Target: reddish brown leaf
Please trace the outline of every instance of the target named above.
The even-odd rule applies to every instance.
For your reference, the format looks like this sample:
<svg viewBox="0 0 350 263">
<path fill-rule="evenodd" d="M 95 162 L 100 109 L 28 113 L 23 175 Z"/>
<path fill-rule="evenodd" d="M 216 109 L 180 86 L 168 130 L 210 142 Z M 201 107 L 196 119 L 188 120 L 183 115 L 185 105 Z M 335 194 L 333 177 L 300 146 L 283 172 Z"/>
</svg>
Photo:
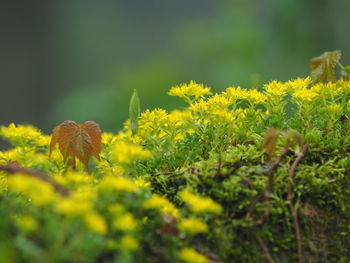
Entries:
<svg viewBox="0 0 350 263">
<path fill-rule="evenodd" d="M 75 157 L 79 159 L 85 166 L 88 170 L 88 162 L 91 156 L 99 159 L 99 154 L 101 150 L 101 132 L 100 128 L 98 124 L 92 121 L 88 121 L 83 124 L 77 124 L 73 121 L 67 121 L 63 122 L 54 129 L 53 132 L 50 145 L 50 156 L 56 144 L 58 144 L 61 153 L 65 161 L 70 157 L 73 159 L 73 164 Z"/>
<path fill-rule="evenodd" d="M 338 62 L 339 64 L 339 61 L 341 57 L 341 51 L 339 50 L 329 52 L 325 52 L 321 55 L 310 60 L 310 66 L 311 70 L 312 70 L 310 75 L 312 79 L 316 82 L 325 81 L 334 81 L 336 80 L 335 71 L 335 67 Z"/>
</svg>

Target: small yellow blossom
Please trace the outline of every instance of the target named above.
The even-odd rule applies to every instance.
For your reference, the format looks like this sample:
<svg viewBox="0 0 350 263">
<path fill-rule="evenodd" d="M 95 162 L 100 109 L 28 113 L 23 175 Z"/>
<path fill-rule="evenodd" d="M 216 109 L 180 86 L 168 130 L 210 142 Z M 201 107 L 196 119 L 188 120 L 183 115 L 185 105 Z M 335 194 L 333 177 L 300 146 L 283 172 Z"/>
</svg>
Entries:
<svg viewBox="0 0 350 263">
<path fill-rule="evenodd" d="M 104 132 L 101 137 L 101 141 L 103 145 L 109 145 L 115 143 L 117 138 L 116 137 L 116 136 L 111 133 Z"/>
<path fill-rule="evenodd" d="M 15 222 L 16 224 L 22 231 L 27 232 L 32 232 L 38 229 L 38 223 L 36 219 L 32 216 L 28 215 L 23 215 L 25 216 L 22 216 L 15 218 Z"/>
<path fill-rule="evenodd" d="M 139 177 L 135 179 L 134 180 L 135 185 L 139 186 L 137 187 L 145 188 L 149 186 L 150 186 L 150 182 L 144 179 L 144 178 Z"/>
<path fill-rule="evenodd" d="M 39 129 L 36 128 L 30 125 L 16 125 L 12 123 L 8 126 L 9 127 L 3 126 L 0 127 L 0 135 L 4 137 L 5 139 L 14 143 L 27 143 L 30 141 L 37 142 L 37 140 L 39 140 L 42 135 Z"/>
<path fill-rule="evenodd" d="M 208 229 L 207 225 L 203 222 L 200 220 L 196 218 L 190 218 L 186 219 L 182 219 L 178 225 L 180 230 L 188 234 L 194 234 L 206 232 Z"/>
<path fill-rule="evenodd" d="M 92 211 L 92 205 L 89 201 L 85 200 L 77 200 L 74 198 L 61 198 L 63 199 L 59 200 L 55 206 L 55 210 L 57 213 L 69 216 L 73 216 L 84 215 Z"/>
<path fill-rule="evenodd" d="M 318 95 L 318 94 L 311 90 L 304 88 L 306 89 L 299 89 L 294 92 L 292 96 L 294 100 L 303 102 L 301 101 L 309 102 L 315 100 L 315 99 Z"/>
<path fill-rule="evenodd" d="M 105 176 L 102 180 L 100 184 L 100 188 L 103 190 L 107 189 L 119 191 L 132 192 L 130 193 L 136 192 L 138 188 L 134 182 L 129 179 L 124 177 L 110 176 Z"/>
<path fill-rule="evenodd" d="M 246 99 L 252 104 L 255 105 L 264 103 L 267 99 L 266 95 L 259 91 L 255 89 L 253 89 L 248 91 Z"/>
<path fill-rule="evenodd" d="M 125 211 L 125 207 L 120 204 L 113 204 L 109 206 L 108 207 L 109 214 L 110 213 L 115 215 L 123 213 Z"/>
<path fill-rule="evenodd" d="M 141 146 L 134 144 L 130 144 L 123 141 L 120 141 L 115 144 L 114 149 L 114 156 L 116 161 L 120 163 L 129 164 L 131 164 L 134 160 L 138 159 L 145 160 L 151 157 L 151 152 L 147 150 L 142 148 Z"/>
<path fill-rule="evenodd" d="M 216 94 L 215 95 L 209 98 L 208 97 L 207 103 L 207 107 L 211 109 L 225 110 L 230 106 L 231 106 L 233 102 L 228 98 L 225 96 L 220 95 Z"/>
<path fill-rule="evenodd" d="M 113 221 L 113 225 L 114 225 L 116 229 L 124 231 L 131 231 L 135 229 L 137 227 L 138 223 L 137 221 L 131 213 L 126 213 L 126 214 L 119 216 Z"/>
<path fill-rule="evenodd" d="M 203 113 L 207 113 L 209 108 L 207 102 L 203 99 L 201 99 L 195 102 L 190 105 L 190 110 L 194 112 Z"/>
<path fill-rule="evenodd" d="M 185 262 L 188 263 L 209 263 L 209 260 L 203 255 L 199 253 L 195 250 L 191 248 L 182 248 L 179 254 L 179 258 Z"/>
<path fill-rule="evenodd" d="M 291 91 L 295 91 L 301 89 L 305 89 L 312 83 L 312 79 L 309 77 L 305 77 L 307 78 L 299 78 L 292 80 L 288 81 L 286 84 L 289 90 Z"/>
<path fill-rule="evenodd" d="M 182 84 L 182 85 L 171 88 L 169 92 L 167 93 L 171 96 L 176 96 L 181 98 L 185 100 L 185 101 L 189 103 L 191 102 L 191 98 L 192 96 L 196 100 L 201 97 L 211 94 L 210 90 L 211 89 L 203 86 L 205 85 L 201 84 L 197 84 L 195 81 L 191 80 L 189 84 Z"/>
<path fill-rule="evenodd" d="M 75 191 L 71 193 L 69 197 L 65 197 L 58 199 L 58 201 L 55 205 L 55 210 L 56 212 L 64 215 L 71 216 L 83 215 L 92 211 L 93 209 L 93 202 L 97 196 L 96 190 L 91 186 L 81 186 Z"/>
<path fill-rule="evenodd" d="M 122 237 L 120 241 L 120 245 L 122 249 L 130 251 L 136 250 L 139 246 L 139 242 L 136 239 L 129 235 L 126 235 Z"/>
<path fill-rule="evenodd" d="M 222 209 L 220 205 L 211 199 L 207 197 L 203 197 L 192 193 L 188 190 L 183 190 L 180 194 L 181 199 L 188 204 L 191 210 L 196 213 L 208 212 L 213 213 L 220 213 Z"/>
<path fill-rule="evenodd" d="M 287 85 L 281 82 L 274 80 L 264 86 L 264 88 L 268 95 L 274 96 L 278 96 L 282 97 L 286 95 L 287 91 Z"/>
<path fill-rule="evenodd" d="M 89 212 L 91 213 L 87 213 L 84 218 L 88 229 L 95 233 L 102 235 L 106 234 L 107 232 L 107 225 L 103 217 L 100 215 L 94 212 Z"/>
<path fill-rule="evenodd" d="M 171 216 L 178 217 L 179 215 L 179 210 L 167 199 L 163 197 L 156 194 L 153 194 L 151 198 L 147 200 L 144 204 L 144 208 L 149 209 L 156 209 L 160 210 L 163 214 Z"/>
<path fill-rule="evenodd" d="M 228 87 L 224 93 L 223 94 L 228 98 L 232 100 L 242 99 L 246 99 L 248 97 L 248 93 L 246 89 L 242 89 L 238 86 L 239 87 Z"/>
<path fill-rule="evenodd" d="M 341 105 L 337 104 L 332 104 L 334 105 L 329 105 L 327 108 L 328 110 L 334 113 L 337 113 L 341 112 L 342 108 Z"/>
<path fill-rule="evenodd" d="M 17 174 L 11 176 L 7 179 L 9 188 L 17 192 L 22 193 L 29 197 L 34 204 L 39 206 L 46 205 L 53 203 L 57 199 L 57 195 L 52 185 L 37 178 L 26 175 Z"/>
</svg>

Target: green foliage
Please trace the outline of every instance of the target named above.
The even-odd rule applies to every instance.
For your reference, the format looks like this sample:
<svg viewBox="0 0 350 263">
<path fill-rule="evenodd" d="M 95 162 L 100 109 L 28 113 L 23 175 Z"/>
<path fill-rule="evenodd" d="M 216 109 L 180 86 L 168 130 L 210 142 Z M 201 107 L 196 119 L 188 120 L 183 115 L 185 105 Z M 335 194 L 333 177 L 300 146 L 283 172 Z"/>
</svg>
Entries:
<svg viewBox="0 0 350 263">
<path fill-rule="evenodd" d="M 237 87 L 230 87 L 220 94 L 211 94 L 210 89 L 193 81 L 172 88 L 168 94 L 184 99 L 188 107 L 170 112 L 160 109 L 138 113 L 139 103 L 135 93 L 130 103 L 130 118 L 118 134 L 102 133 L 100 158 L 91 159 L 88 164 L 90 172 L 84 171 L 84 164 L 79 162 L 73 171 L 57 149 L 53 149 L 49 159 L 51 137 L 30 126 L 12 124 L 0 127 L 0 136 L 12 143 L 13 147 L 0 153 L 0 251 L 12 262 L 186 262 L 190 263 L 211 262 L 266 262 L 267 257 L 276 262 L 340 262 L 350 262 L 349 229 L 350 215 L 350 140 L 349 117 L 350 81 L 343 79 L 330 82 L 315 82 L 308 76 L 285 82 L 272 81 L 261 88 L 248 90 Z M 138 127 L 135 133 L 133 119 Z"/>
</svg>

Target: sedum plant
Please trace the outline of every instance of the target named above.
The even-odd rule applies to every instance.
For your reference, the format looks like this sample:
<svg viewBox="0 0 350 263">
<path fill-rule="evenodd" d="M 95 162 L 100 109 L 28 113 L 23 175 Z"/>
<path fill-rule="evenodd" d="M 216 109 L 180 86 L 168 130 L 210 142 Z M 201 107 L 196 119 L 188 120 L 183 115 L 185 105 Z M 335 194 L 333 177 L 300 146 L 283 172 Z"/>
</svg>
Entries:
<svg viewBox="0 0 350 263">
<path fill-rule="evenodd" d="M 101 132 L 97 123 L 77 124 L 71 121 L 64 122 L 55 129 L 52 138 L 31 125 L 18 125 L 0 126 L 0 136 L 11 143 L 11 148 L 0 152 L 0 247 L 2 262 L 110 262 L 117 263 L 140 262 L 184 262 L 188 263 L 235 262 L 350 262 L 350 158 L 349 153 L 350 83 L 341 64 L 342 77 L 336 81 L 334 67 L 339 64 L 340 55 L 336 52 L 313 59 L 311 77 L 293 79 L 286 82 L 272 81 L 257 89 L 246 89 L 233 86 L 218 94 L 212 94 L 209 88 L 193 81 L 170 89 L 169 95 L 179 97 L 187 103 L 186 107 L 169 112 L 162 109 L 147 110 L 139 114 L 140 103 L 136 91 L 130 102 L 130 118 L 118 134 Z"/>
</svg>

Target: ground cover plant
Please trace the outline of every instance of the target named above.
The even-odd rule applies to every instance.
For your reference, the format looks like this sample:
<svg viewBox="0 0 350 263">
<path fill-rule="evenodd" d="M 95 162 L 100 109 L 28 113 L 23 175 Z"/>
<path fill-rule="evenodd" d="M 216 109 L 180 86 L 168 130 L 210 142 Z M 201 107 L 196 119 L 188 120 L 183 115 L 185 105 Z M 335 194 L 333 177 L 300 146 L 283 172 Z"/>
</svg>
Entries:
<svg viewBox="0 0 350 263">
<path fill-rule="evenodd" d="M 115 135 L 101 131 L 99 125 L 91 121 L 82 124 L 66 121 L 56 127 L 51 136 L 43 134 L 39 129 L 30 125 L 12 124 L 0 127 L 0 136 L 12 144 L 11 148 L 0 152 L 0 249 L 2 262 L 183 262 L 194 263 L 217 262 L 350 262 L 350 121 L 350 82 L 348 78 L 349 68 L 340 65 L 340 51 L 326 53 L 312 60 L 310 77 L 294 79 L 286 82 L 272 81 L 257 89 L 245 89 L 238 87 L 229 87 L 220 94 L 212 94 L 209 88 L 193 81 L 170 89 L 169 95 L 183 99 L 188 105 L 183 108 L 169 112 L 162 109 L 146 110 L 140 114 L 139 99 L 135 91 L 130 103 L 130 120 L 126 121 L 124 129 Z M 336 77 L 335 66 L 340 66 L 340 78 Z"/>
</svg>

